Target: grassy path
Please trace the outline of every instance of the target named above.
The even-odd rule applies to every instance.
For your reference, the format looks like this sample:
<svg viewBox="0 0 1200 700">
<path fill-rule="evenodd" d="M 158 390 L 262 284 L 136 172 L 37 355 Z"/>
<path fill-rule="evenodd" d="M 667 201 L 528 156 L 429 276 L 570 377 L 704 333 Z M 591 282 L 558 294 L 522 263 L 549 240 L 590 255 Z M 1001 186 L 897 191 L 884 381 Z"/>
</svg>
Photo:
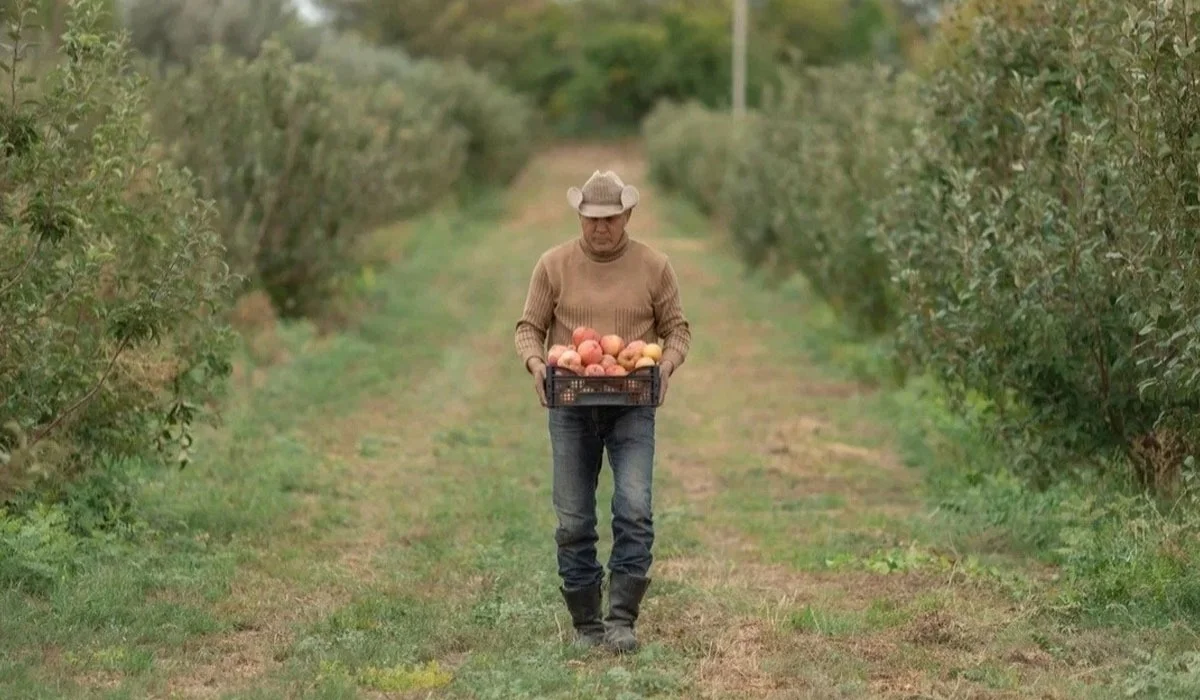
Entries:
<svg viewBox="0 0 1200 700">
<path fill-rule="evenodd" d="M 577 146 L 543 154 L 516 185 L 498 225 L 485 212 L 451 213 L 388 235 L 403 251 L 398 264 L 374 281 L 372 305 L 354 331 L 322 342 L 294 327 L 275 340 L 291 360 L 261 371 L 194 469 L 145 486 L 158 533 L 154 546 L 99 558 L 82 584 L 58 591 L 46 602 L 12 594 L 0 599 L 0 614 L 13 633 L 0 647 L 14 660 L 0 666 L 3 697 L 400 698 L 890 698 L 1111 697 L 1115 663 L 1126 640 L 1105 632 L 1059 629 L 1020 595 L 1038 570 L 982 552 L 961 551 L 928 512 L 919 472 L 901 462 L 881 404 L 869 390 L 810 362 L 769 294 L 740 281 L 732 258 L 672 212 L 647 183 L 640 155 L 633 149 Z M 655 578 L 640 627 L 645 649 L 633 658 L 575 654 L 564 646 L 570 623 L 556 590 L 545 416 L 513 352 L 511 333 L 533 262 L 542 249 L 578 232 L 563 193 L 568 184 L 609 166 L 645 188 L 631 231 L 672 255 L 697 340 L 660 416 Z M 606 470 L 601 505 L 612 494 Z"/>
</svg>

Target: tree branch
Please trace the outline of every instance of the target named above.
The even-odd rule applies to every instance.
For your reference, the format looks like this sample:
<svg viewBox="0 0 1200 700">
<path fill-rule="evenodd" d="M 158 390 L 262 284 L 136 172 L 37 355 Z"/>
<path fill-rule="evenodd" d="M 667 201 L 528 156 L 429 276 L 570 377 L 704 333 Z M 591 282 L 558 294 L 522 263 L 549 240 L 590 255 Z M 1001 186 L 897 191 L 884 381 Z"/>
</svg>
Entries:
<svg viewBox="0 0 1200 700">
<path fill-rule="evenodd" d="M 33 249 L 24 262 L 17 267 L 13 278 L 0 287 L 0 297 L 3 297 L 10 289 L 16 285 L 27 271 L 40 250 L 42 238 L 39 237 Z"/>
<path fill-rule="evenodd" d="M 70 415 L 77 411 L 90 401 L 105 383 L 115 368 L 116 362 L 131 342 L 132 335 L 126 335 L 119 344 L 100 379 L 82 396 L 57 416 L 51 423 L 37 431 L 30 440 L 30 445 L 35 444 L 43 439 Z M 183 251 L 178 251 L 168 266 L 164 277 L 150 295 L 152 301 L 156 300 L 168 283 L 172 274 L 183 255 Z"/>
<path fill-rule="evenodd" d="M 33 436 L 29 444 L 34 445 L 43 439 L 69 416 L 87 404 L 104 384 L 114 369 L 117 361 L 129 344 L 129 336 L 121 341 L 101 377 L 84 395 L 59 414 L 51 423 L 37 431 Z"/>
</svg>

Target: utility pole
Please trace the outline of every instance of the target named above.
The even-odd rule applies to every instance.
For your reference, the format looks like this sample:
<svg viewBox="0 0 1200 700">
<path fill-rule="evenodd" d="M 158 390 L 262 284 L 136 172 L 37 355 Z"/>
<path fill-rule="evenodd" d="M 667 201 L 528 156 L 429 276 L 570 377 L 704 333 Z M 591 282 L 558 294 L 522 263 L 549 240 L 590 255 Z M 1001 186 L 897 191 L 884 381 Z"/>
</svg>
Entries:
<svg viewBox="0 0 1200 700">
<path fill-rule="evenodd" d="M 747 44 L 748 0 L 733 0 L 734 9 L 733 26 L 732 89 L 733 113 L 735 117 L 740 118 L 745 114 L 746 95 L 746 66 Z"/>
</svg>

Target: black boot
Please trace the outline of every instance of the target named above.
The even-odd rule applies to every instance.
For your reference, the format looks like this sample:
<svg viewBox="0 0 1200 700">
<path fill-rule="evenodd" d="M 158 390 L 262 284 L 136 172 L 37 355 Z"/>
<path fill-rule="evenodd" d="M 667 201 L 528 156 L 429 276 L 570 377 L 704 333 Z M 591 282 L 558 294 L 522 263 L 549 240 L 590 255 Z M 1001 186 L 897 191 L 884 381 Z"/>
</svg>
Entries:
<svg viewBox="0 0 1200 700">
<path fill-rule="evenodd" d="M 633 652 L 639 647 L 633 630 L 639 614 L 640 604 L 651 581 L 649 578 L 614 572 L 610 578 L 610 610 L 605 622 L 605 642 L 616 651 L 623 653 Z"/>
<path fill-rule="evenodd" d="M 568 609 L 571 615 L 576 634 L 575 643 L 585 648 L 591 648 L 604 642 L 604 627 L 601 616 L 602 612 L 602 603 L 601 584 L 597 583 L 592 586 L 580 589 L 570 590 L 560 588 Z"/>
</svg>

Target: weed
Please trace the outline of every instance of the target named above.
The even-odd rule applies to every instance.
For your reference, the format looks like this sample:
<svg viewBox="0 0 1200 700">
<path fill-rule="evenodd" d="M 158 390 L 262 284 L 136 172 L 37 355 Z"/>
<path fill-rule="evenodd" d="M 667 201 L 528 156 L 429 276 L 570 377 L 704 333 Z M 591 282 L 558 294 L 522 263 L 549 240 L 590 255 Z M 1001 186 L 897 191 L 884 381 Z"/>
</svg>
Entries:
<svg viewBox="0 0 1200 700">
<path fill-rule="evenodd" d="M 382 669 L 374 667 L 368 667 L 361 670 L 358 675 L 360 684 L 366 687 L 385 692 L 395 692 L 436 689 L 448 685 L 452 680 L 452 674 L 442 669 L 438 662 L 432 661 L 418 666 L 398 666 Z"/>
</svg>

